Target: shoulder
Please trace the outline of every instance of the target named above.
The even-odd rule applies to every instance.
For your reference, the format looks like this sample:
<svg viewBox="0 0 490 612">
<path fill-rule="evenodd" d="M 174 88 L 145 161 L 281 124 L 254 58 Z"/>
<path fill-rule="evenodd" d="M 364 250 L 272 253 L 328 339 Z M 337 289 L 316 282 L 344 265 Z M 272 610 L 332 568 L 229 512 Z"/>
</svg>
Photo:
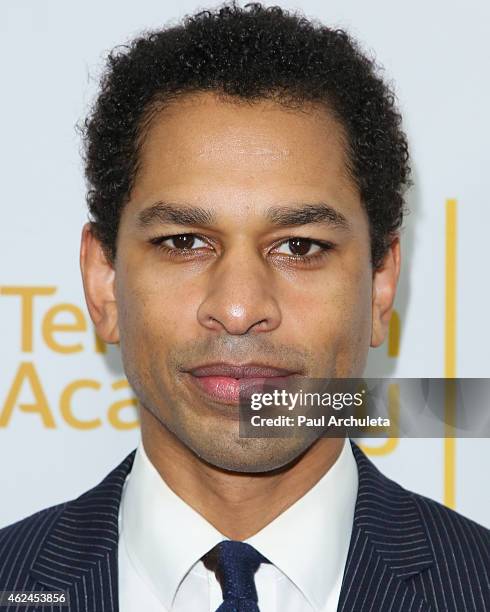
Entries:
<svg viewBox="0 0 490 612">
<path fill-rule="evenodd" d="M 51 529 L 66 506 L 66 502 L 42 510 L 12 524 L 0 529 L 0 590 L 21 590 L 30 583 L 28 577 L 32 565 L 42 547 L 46 535 Z"/>
<path fill-rule="evenodd" d="M 417 508 L 434 551 L 436 558 L 442 554 L 453 562 L 470 558 L 490 569 L 490 530 L 482 525 L 464 516 L 458 512 L 434 500 L 411 491 L 407 491 Z"/>
<path fill-rule="evenodd" d="M 447 576 L 447 580 L 459 578 L 462 584 L 471 576 L 479 583 L 479 575 L 484 583 L 488 583 L 490 572 L 490 530 L 484 526 L 435 500 L 421 494 L 406 489 L 394 481 L 390 481 L 400 492 L 400 499 L 406 499 L 404 528 L 407 534 L 416 524 L 418 529 L 413 532 L 412 551 L 423 542 L 428 546 L 439 572 Z"/>
<path fill-rule="evenodd" d="M 117 530 L 117 513 L 123 484 L 131 468 L 134 457 L 134 450 L 98 484 L 78 497 L 38 511 L 14 523 L 0 529 L 0 576 L 2 567 L 7 562 L 14 562 L 16 558 L 21 557 L 25 560 L 36 557 L 43 546 L 47 535 L 58 531 L 62 528 L 68 532 L 77 528 L 84 529 L 103 520 L 106 516 L 112 524 L 112 531 Z"/>
<path fill-rule="evenodd" d="M 0 559 L 3 560 L 7 550 L 11 550 L 15 547 L 21 545 L 23 540 L 28 541 L 34 540 L 37 534 L 47 533 L 45 532 L 56 520 L 70 502 L 64 502 L 59 504 L 43 509 L 0 529 Z"/>
<path fill-rule="evenodd" d="M 379 549 L 383 551 L 387 559 L 394 563 L 403 563 L 407 573 L 413 560 L 417 559 L 427 567 L 434 561 L 440 572 L 450 579 L 451 575 L 473 575 L 488 576 L 490 565 L 490 530 L 474 521 L 430 498 L 407 489 L 381 472 L 356 444 L 352 443 L 353 452 L 357 462 L 359 478 L 359 487 L 354 520 L 360 528 L 365 530 Z M 393 552 L 398 549 L 398 556 Z"/>
</svg>

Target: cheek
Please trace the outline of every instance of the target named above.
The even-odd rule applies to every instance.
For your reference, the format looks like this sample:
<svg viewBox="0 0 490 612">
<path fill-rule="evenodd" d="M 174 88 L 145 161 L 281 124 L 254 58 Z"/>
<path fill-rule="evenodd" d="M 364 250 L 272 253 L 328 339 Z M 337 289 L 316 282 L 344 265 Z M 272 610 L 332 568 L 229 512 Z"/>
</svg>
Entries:
<svg viewBox="0 0 490 612">
<path fill-rule="evenodd" d="M 308 342 L 310 349 L 320 355 L 325 354 L 340 357 L 339 353 L 344 353 L 354 360 L 357 352 L 366 353 L 370 341 L 371 327 L 371 277 L 369 268 L 365 266 L 352 266 L 348 268 L 339 265 L 337 270 L 332 270 L 330 274 L 325 274 L 325 279 L 317 278 L 315 284 L 300 288 L 296 287 L 284 303 L 286 311 L 290 313 L 291 328 L 294 329 L 298 340 Z"/>
<path fill-rule="evenodd" d="M 117 291 L 118 311 L 124 336 L 121 341 L 130 342 L 136 352 L 141 352 L 151 347 L 155 350 L 159 347 L 167 347 L 173 343 L 175 338 L 181 338 L 193 330 L 192 322 L 196 320 L 195 313 L 198 288 L 182 278 L 178 279 L 148 267 L 141 266 L 138 271 L 129 269 L 125 275 L 118 280 Z"/>
<path fill-rule="evenodd" d="M 372 310 L 371 293 L 372 287 L 370 270 L 350 277 L 356 281 L 343 285 L 339 292 L 339 297 L 337 313 L 338 328 L 335 333 L 337 341 L 336 372 L 336 377 L 351 377 L 361 376 L 364 369 L 371 338 L 371 326 Z"/>
</svg>

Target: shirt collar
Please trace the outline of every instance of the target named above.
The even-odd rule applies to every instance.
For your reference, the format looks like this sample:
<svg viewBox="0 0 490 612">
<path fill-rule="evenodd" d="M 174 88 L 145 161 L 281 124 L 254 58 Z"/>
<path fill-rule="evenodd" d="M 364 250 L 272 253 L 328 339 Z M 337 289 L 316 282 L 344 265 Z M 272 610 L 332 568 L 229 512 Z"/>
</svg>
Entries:
<svg viewBox="0 0 490 612">
<path fill-rule="evenodd" d="M 167 609 L 171 609 L 174 598 L 181 581 L 202 556 L 222 540 L 227 539 L 196 511 L 186 503 L 167 485 L 149 459 L 140 440 L 121 501 L 121 537 L 131 561 L 140 575 L 147 578 L 159 598 Z"/>
<path fill-rule="evenodd" d="M 342 451 L 334 464 L 312 489 L 259 532 L 246 541 L 264 555 L 300 589 L 316 610 L 321 609 L 344 567 L 350 542 L 358 484 L 357 467 L 350 444 L 346 438 Z M 226 537 L 171 490 L 149 459 L 140 440 L 132 468 L 125 485 L 121 502 L 120 538 L 138 572 L 149 579 L 151 586 L 165 606 L 170 609 L 181 581 L 202 556 Z"/>
<path fill-rule="evenodd" d="M 246 541 L 257 549 L 288 577 L 303 593 L 315 610 L 323 610 L 327 599 L 343 572 L 349 548 L 358 488 L 358 476 L 357 465 L 348 439 L 346 438 L 341 452 L 336 461 L 318 482 L 302 497 L 263 529 Z"/>
</svg>

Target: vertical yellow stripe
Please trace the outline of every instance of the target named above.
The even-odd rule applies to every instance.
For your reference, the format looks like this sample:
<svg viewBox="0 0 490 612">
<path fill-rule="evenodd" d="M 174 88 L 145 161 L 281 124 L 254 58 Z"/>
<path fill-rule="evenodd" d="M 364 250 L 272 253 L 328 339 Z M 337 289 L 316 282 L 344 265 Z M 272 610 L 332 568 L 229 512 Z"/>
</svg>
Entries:
<svg viewBox="0 0 490 612">
<path fill-rule="evenodd" d="M 389 324 L 388 337 L 388 357 L 393 358 L 397 358 L 399 354 L 400 342 L 400 330 L 401 326 L 400 321 L 400 317 L 397 311 L 393 309 Z"/>
<path fill-rule="evenodd" d="M 446 244 L 445 267 L 445 353 L 444 376 L 451 379 L 456 377 L 456 253 L 457 233 L 457 201 L 449 198 L 446 202 Z M 456 399 L 455 388 L 451 384 L 446 389 L 445 409 L 446 435 L 444 439 L 444 505 L 455 509 L 455 461 L 456 441 L 455 437 L 451 437 L 449 430 L 451 426 L 455 421 Z"/>
</svg>

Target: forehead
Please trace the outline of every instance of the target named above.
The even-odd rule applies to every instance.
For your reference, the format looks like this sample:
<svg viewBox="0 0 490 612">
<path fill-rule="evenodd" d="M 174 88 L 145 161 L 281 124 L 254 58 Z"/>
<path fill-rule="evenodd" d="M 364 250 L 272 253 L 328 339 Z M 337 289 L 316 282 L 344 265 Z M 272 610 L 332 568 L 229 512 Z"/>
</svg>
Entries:
<svg viewBox="0 0 490 612">
<path fill-rule="evenodd" d="M 235 201 L 242 196 L 259 204 L 263 198 L 269 205 L 274 194 L 279 199 L 299 197 L 322 198 L 358 198 L 357 190 L 347 170 L 345 135 L 343 129 L 325 108 L 311 105 L 295 109 L 289 109 L 273 101 L 261 100 L 250 103 L 222 97 L 210 92 L 182 96 L 154 115 L 143 137 L 139 158 L 139 169 L 131 198 L 141 203 L 163 196 L 216 204 L 231 197 Z M 203 202 L 203 198 L 213 200 Z"/>
</svg>

